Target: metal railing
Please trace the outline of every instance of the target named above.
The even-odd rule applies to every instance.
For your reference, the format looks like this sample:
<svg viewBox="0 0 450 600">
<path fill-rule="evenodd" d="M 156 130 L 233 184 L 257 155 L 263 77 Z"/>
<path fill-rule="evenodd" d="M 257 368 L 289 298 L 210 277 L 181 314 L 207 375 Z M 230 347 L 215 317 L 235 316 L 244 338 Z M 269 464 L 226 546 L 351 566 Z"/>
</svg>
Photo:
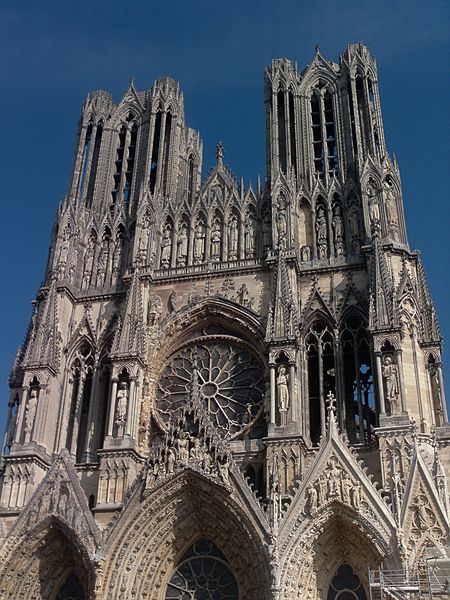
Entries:
<svg viewBox="0 0 450 600">
<path fill-rule="evenodd" d="M 441 600 L 450 598 L 450 572 L 446 569 L 441 567 L 438 569 L 434 568 L 427 561 L 424 566 L 425 568 L 408 573 L 403 570 L 369 570 L 369 578 L 370 600 Z"/>
</svg>

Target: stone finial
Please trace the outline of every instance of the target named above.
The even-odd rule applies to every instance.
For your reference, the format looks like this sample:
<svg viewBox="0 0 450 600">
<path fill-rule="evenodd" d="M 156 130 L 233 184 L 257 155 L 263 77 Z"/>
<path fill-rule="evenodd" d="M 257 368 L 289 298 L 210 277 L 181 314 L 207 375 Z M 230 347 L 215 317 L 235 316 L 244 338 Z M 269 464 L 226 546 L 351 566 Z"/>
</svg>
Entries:
<svg viewBox="0 0 450 600">
<path fill-rule="evenodd" d="M 220 142 L 217 144 L 216 151 L 216 156 L 217 164 L 222 164 L 223 160 L 224 148 L 222 142 Z"/>
</svg>

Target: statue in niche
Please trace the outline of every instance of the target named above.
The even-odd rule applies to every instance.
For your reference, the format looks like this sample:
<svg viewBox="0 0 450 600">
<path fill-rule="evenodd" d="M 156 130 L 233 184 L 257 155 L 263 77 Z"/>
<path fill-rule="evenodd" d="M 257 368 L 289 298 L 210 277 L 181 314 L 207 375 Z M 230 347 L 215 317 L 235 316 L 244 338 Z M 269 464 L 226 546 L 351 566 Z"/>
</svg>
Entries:
<svg viewBox="0 0 450 600">
<path fill-rule="evenodd" d="M 255 252 L 255 233 L 254 218 L 250 213 L 246 226 L 245 235 L 245 256 L 248 258 L 254 256 Z"/>
<path fill-rule="evenodd" d="M 200 459 L 201 452 L 200 447 L 200 442 L 199 438 L 194 438 L 193 440 L 193 444 L 190 450 L 190 458 L 196 460 Z"/>
<path fill-rule="evenodd" d="M 197 223 L 194 236 L 194 264 L 200 264 L 204 262 L 205 246 L 205 237 L 206 239 L 205 229 L 203 224 L 201 221 Z"/>
<path fill-rule="evenodd" d="M 325 501 L 326 503 L 327 489 L 327 481 L 323 477 L 319 480 L 318 485 L 318 492 L 319 504 L 322 505 Z"/>
<path fill-rule="evenodd" d="M 180 230 L 178 234 L 177 245 L 177 266 L 185 266 L 187 261 L 188 248 L 188 244 L 187 225 L 183 223 Z"/>
<path fill-rule="evenodd" d="M 350 212 L 349 217 L 349 229 L 352 251 L 354 255 L 358 255 L 360 252 L 360 233 L 359 214 L 357 208 L 353 208 Z"/>
<path fill-rule="evenodd" d="M 90 283 L 93 267 L 94 258 L 95 250 L 95 237 L 91 236 L 89 239 L 84 258 L 83 274 L 83 278 L 82 283 L 84 288 L 88 287 Z"/>
<path fill-rule="evenodd" d="M 64 233 L 60 251 L 58 261 L 58 265 L 61 269 L 65 268 L 69 251 L 70 239 L 70 228 L 66 226 Z"/>
<path fill-rule="evenodd" d="M 270 215 L 267 211 L 263 219 L 262 228 L 262 238 L 263 248 L 265 252 L 271 246 L 271 220 Z"/>
<path fill-rule="evenodd" d="M 317 240 L 318 250 L 318 256 L 320 260 L 327 257 L 328 248 L 327 233 L 327 224 L 324 207 L 319 206 L 316 217 L 316 222 L 315 224 Z"/>
<path fill-rule="evenodd" d="M 162 303 L 160 296 L 156 295 L 152 295 L 149 299 L 148 307 L 147 322 L 148 326 L 157 326 L 158 324 L 163 310 Z"/>
<path fill-rule="evenodd" d="M 219 475 L 223 482 L 227 485 L 229 485 L 229 467 L 228 458 L 226 455 L 221 459 L 223 460 L 218 460 L 217 464 Z"/>
<path fill-rule="evenodd" d="M 396 205 L 396 197 L 393 186 L 387 178 L 383 183 L 384 197 L 385 201 L 386 215 L 390 231 L 395 239 L 397 239 L 398 233 L 398 219 Z"/>
<path fill-rule="evenodd" d="M 289 390 L 288 388 L 289 378 L 286 367 L 283 365 L 279 367 L 279 371 L 277 380 L 278 396 L 278 406 L 280 414 L 281 425 L 284 426 L 287 424 L 287 414 L 289 407 Z"/>
<path fill-rule="evenodd" d="M 380 214 L 377 193 L 374 182 L 370 179 L 366 187 L 366 191 L 368 198 L 369 213 L 369 217 L 371 224 L 371 232 L 372 234 L 380 230 Z"/>
<path fill-rule="evenodd" d="M 38 391 L 36 388 L 32 388 L 30 392 L 30 396 L 26 405 L 25 412 L 25 421 L 24 434 L 25 432 L 24 441 L 25 443 L 29 443 L 30 441 L 32 431 L 36 413 L 38 400 Z"/>
<path fill-rule="evenodd" d="M 97 286 L 103 286 L 105 282 L 107 267 L 108 267 L 109 249 L 109 240 L 104 237 L 98 260 L 97 271 Z"/>
<path fill-rule="evenodd" d="M 122 437 L 124 432 L 127 411 L 128 403 L 128 387 L 127 382 L 123 381 L 119 383 L 119 388 L 117 393 L 116 402 L 116 417 L 115 422 L 117 426 L 117 431 L 118 437 Z"/>
<path fill-rule="evenodd" d="M 391 415 L 399 413 L 398 399 L 399 395 L 397 368 L 389 354 L 384 357 L 382 368 L 382 374 L 384 382 L 385 394 L 385 399 L 389 401 L 390 413 Z"/>
<path fill-rule="evenodd" d="M 436 422 L 438 426 L 444 424 L 444 420 L 443 415 L 441 397 L 441 388 L 438 369 L 435 364 L 429 364 L 429 373 L 433 404 L 436 416 Z"/>
<path fill-rule="evenodd" d="M 172 232 L 170 226 L 167 226 L 164 231 L 162 240 L 161 245 L 162 246 L 161 253 L 161 268 L 168 268 L 170 265 L 171 254 L 172 248 Z"/>
<path fill-rule="evenodd" d="M 120 262 L 122 247 L 122 239 L 118 236 L 115 241 L 113 250 L 112 259 L 112 267 L 111 284 L 115 284 L 117 281 L 120 268 Z"/>
<path fill-rule="evenodd" d="M 311 250 L 310 246 L 306 245 L 301 248 L 301 260 L 302 262 L 306 262 L 311 260 Z"/>
<path fill-rule="evenodd" d="M 277 212 L 277 223 L 278 243 L 278 247 L 282 250 L 286 249 L 287 243 L 287 224 L 286 211 L 283 205 L 281 203 L 279 209 Z"/>
<path fill-rule="evenodd" d="M 212 228 L 211 235 L 211 257 L 214 262 L 220 261 L 221 245 L 221 229 L 219 221 L 216 220 Z"/>
<path fill-rule="evenodd" d="M 344 256 L 344 229 L 341 209 L 339 205 L 335 205 L 334 212 L 332 222 L 334 236 L 335 256 Z"/>
<path fill-rule="evenodd" d="M 238 257 L 238 227 L 237 218 L 234 216 L 232 216 L 229 226 L 228 231 L 228 246 L 229 260 L 236 260 Z"/>
<path fill-rule="evenodd" d="M 335 462 L 329 471 L 329 478 L 328 482 L 329 488 L 329 498 L 340 498 L 341 494 L 340 485 L 340 471 Z"/>
</svg>

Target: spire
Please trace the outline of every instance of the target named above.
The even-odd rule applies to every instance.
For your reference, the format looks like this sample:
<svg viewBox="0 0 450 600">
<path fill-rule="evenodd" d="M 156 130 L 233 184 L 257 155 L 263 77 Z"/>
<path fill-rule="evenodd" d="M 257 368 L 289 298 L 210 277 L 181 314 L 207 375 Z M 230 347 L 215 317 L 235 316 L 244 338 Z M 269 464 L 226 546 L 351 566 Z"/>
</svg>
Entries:
<svg viewBox="0 0 450 600">
<path fill-rule="evenodd" d="M 217 144 L 216 151 L 216 162 L 218 166 L 221 165 L 223 165 L 223 160 L 224 150 L 222 142 L 220 142 Z"/>
<path fill-rule="evenodd" d="M 295 339 L 298 326 L 298 318 L 297 309 L 294 302 L 294 296 L 292 292 L 292 288 L 285 260 L 280 253 L 278 256 L 278 262 L 275 270 L 276 284 L 273 291 L 272 310 L 269 310 L 269 315 L 266 333 L 266 341 L 283 340 L 291 340 Z"/>
<path fill-rule="evenodd" d="M 144 327 L 142 294 L 141 283 L 139 279 L 139 270 L 135 269 L 127 298 L 126 305 L 125 314 L 123 318 L 122 325 L 118 328 L 114 342 L 114 350 L 113 354 L 116 356 L 133 356 L 145 360 L 146 352 L 146 337 Z"/>
<path fill-rule="evenodd" d="M 58 302 L 56 286 L 56 277 L 51 282 L 41 317 L 38 322 L 36 335 L 29 354 L 28 362 L 34 365 L 47 366 L 56 372 L 59 370 L 60 362 L 60 356 L 61 336 L 58 327 L 59 322 L 58 311 Z"/>
<path fill-rule="evenodd" d="M 385 327 L 392 324 L 393 307 L 393 283 L 385 255 L 380 245 L 378 236 L 374 236 L 374 245 L 371 263 L 371 271 L 370 308 L 369 312 L 370 326 L 375 329 Z"/>
</svg>

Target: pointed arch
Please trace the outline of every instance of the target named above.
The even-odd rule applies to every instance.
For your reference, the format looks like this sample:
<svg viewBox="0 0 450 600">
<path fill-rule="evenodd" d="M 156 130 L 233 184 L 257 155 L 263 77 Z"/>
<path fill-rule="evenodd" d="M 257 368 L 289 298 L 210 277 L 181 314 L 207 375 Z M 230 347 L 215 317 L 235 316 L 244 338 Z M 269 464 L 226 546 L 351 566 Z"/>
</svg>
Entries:
<svg viewBox="0 0 450 600">
<path fill-rule="evenodd" d="M 267 551 L 263 543 L 263 533 L 249 513 L 245 512 L 238 502 L 230 496 L 228 491 L 197 473 L 186 469 L 156 488 L 144 499 L 138 489 L 127 507 L 108 533 L 103 554 L 106 564 L 102 593 L 112 600 L 130 596 L 132 589 L 137 597 L 143 596 L 143 590 L 155 590 L 157 600 L 165 600 L 167 588 L 174 571 L 189 548 L 199 539 L 206 538 L 219 548 L 235 577 L 238 585 L 240 600 L 268 600 L 270 587 Z M 137 562 L 134 555 L 138 550 L 143 559 Z M 139 521 L 143 526 L 138 528 L 130 525 Z M 122 575 L 125 569 L 127 573 L 126 577 Z M 254 556 L 260 556 L 256 562 Z"/>
</svg>

